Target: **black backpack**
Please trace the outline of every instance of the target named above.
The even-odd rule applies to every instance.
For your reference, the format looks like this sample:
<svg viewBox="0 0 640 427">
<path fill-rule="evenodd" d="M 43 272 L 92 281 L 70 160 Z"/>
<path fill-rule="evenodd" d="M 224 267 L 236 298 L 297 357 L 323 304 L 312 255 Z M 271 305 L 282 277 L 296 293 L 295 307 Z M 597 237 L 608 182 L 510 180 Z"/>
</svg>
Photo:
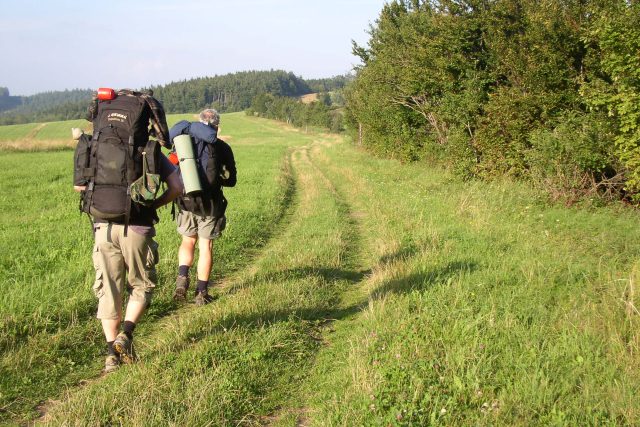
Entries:
<svg viewBox="0 0 640 427">
<path fill-rule="evenodd" d="M 100 220 L 104 220 L 128 225 L 132 218 L 139 219 L 144 223 L 151 224 L 159 220 L 154 209 L 132 201 L 130 185 L 143 175 L 143 157 L 145 158 L 147 173 L 157 174 L 161 157 L 160 145 L 157 141 L 149 139 L 149 127 L 152 111 L 146 98 L 135 92 L 121 90 L 114 99 L 98 102 L 93 121 L 94 132 L 92 138 L 87 135 L 80 136 L 75 156 L 74 185 L 86 185 L 81 200 L 81 210 Z"/>
<path fill-rule="evenodd" d="M 198 214 L 220 218 L 225 214 L 227 202 L 221 189 L 222 185 L 221 177 L 222 163 L 218 150 L 219 143 L 208 141 L 204 139 L 208 126 L 197 122 L 191 123 L 184 121 L 175 124 L 170 133 L 188 134 L 191 138 L 202 190 L 199 194 L 191 195 L 181 195 L 176 201 L 180 209 Z"/>
</svg>

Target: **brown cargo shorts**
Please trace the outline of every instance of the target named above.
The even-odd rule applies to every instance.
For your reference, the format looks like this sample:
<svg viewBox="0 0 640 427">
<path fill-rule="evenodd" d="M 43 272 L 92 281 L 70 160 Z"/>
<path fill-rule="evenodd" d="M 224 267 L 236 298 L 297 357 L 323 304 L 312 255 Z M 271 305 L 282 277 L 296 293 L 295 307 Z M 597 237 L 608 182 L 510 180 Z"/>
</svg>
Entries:
<svg viewBox="0 0 640 427">
<path fill-rule="evenodd" d="M 214 240 L 221 236 L 222 232 L 226 226 L 226 217 L 216 218 L 212 216 L 204 216 L 181 210 L 178 214 L 176 218 L 178 233 L 184 236 L 191 237 L 197 236 L 203 239 Z"/>
<path fill-rule="evenodd" d="M 93 261 L 96 274 L 93 290 L 98 300 L 97 319 L 121 319 L 122 313 L 123 293 L 126 288 L 130 294 L 129 300 L 141 302 L 148 306 L 151 301 L 153 290 L 157 283 L 156 265 L 158 261 L 158 244 L 150 237 L 137 233 L 129 227 L 126 238 L 124 234 L 124 225 L 108 223 L 99 223 L 94 225 L 95 235 L 95 244 L 93 250 Z"/>
</svg>

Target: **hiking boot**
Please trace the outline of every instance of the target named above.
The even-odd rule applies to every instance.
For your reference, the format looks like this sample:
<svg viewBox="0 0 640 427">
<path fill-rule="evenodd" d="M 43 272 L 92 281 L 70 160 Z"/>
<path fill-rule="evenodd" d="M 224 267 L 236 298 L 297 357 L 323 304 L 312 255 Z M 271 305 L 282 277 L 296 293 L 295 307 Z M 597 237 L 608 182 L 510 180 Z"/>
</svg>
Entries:
<svg viewBox="0 0 640 427">
<path fill-rule="evenodd" d="M 208 293 L 207 289 L 203 291 L 199 291 L 196 293 L 195 300 L 195 304 L 198 306 L 203 306 L 213 301 L 214 299 L 213 295 L 208 294 Z"/>
<path fill-rule="evenodd" d="M 185 301 L 187 292 L 189 285 L 189 276 L 184 276 L 178 275 L 176 281 L 176 288 L 173 297 L 174 300 L 179 301 Z"/>
<path fill-rule="evenodd" d="M 106 357 L 105 364 L 104 373 L 107 374 L 115 371 L 119 368 L 120 364 L 120 362 L 119 358 L 115 355 L 109 355 Z"/>
<path fill-rule="evenodd" d="M 137 361 L 137 357 L 134 349 L 132 340 L 122 331 L 116 338 L 113 345 L 115 350 L 119 355 L 122 362 L 126 364 L 130 364 Z"/>
</svg>

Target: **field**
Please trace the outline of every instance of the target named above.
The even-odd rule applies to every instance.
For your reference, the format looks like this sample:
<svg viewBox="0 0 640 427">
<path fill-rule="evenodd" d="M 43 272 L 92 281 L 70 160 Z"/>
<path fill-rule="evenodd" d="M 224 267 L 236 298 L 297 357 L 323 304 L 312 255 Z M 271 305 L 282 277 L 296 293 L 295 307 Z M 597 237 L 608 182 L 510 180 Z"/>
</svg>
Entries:
<svg viewBox="0 0 640 427">
<path fill-rule="evenodd" d="M 54 122 L 0 126 L 0 150 L 9 151 L 49 151 L 53 150 L 74 148 L 75 144 L 71 137 L 71 128 L 76 127 L 83 129 L 87 133 L 91 133 L 92 129 L 91 123 L 83 119 Z M 180 120 L 196 120 L 194 114 L 180 114 L 168 116 L 168 124 L 171 126 Z"/>
<path fill-rule="evenodd" d="M 0 177 L 6 189 L 0 197 L 0 423 L 49 423 L 53 425 L 346 425 L 637 425 L 640 421 L 640 346 L 637 286 L 640 249 L 640 221 L 636 212 L 620 206 L 569 208 L 551 204 L 527 187 L 510 181 L 460 182 L 444 171 L 421 164 L 406 165 L 369 156 L 338 135 L 302 132 L 272 121 L 232 114 L 222 116 L 222 133 L 233 148 L 238 165 L 238 187 L 224 192 L 229 200 L 229 224 L 223 238 L 214 244 L 214 278 L 218 300 L 202 308 L 178 305 L 171 300 L 179 239 L 167 208 L 161 211 L 157 240 L 160 244 L 159 283 L 152 307 L 135 332 L 141 362 L 103 377 L 104 346 L 91 289 L 94 273 L 91 263 L 92 237 L 88 220 L 77 212 L 77 197 L 71 190 L 71 150 L 39 151 L 37 134 L 22 141 L 37 152 L 2 151 Z M 69 123 L 45 125 L 51 132 L 44 141 L 65 139 Z M 15 140 L 17 130 L 0 127 L 0 141 Z M 192 115 L 170 116 L 170 124 Z"/>
<path fill-rule="evenodd" d="M 300 97 L 300 99 L 303 103 L 308 104 L 312 102 L 317 101 L 318 97 L 318 93 L 313 93 L 305 95 L 304 95 Z"/>
</svg>

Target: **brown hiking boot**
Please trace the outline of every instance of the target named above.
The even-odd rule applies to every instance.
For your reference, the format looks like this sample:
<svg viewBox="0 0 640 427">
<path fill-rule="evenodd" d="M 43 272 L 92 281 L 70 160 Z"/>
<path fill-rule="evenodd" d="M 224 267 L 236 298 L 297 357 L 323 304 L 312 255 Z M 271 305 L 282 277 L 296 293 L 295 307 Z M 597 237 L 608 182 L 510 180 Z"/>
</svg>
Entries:
<svg viewBox="0 0 640 427">
<path fill-rule="evenodd" d="M 114 342 L 113 346 L 116 352 L 120 357 L 121 361 L 126 364 L 130 364 L 137 361 L 137 357 L 134 349 L 132 340 L 122 331 L 116 338 Z"/>
<path fill-rule="evenodd" d="M 179 301 L 185 301 L 188 288 L 189 288 L 189 276 L 184 276 L 178 275 L 176 281 L 176 288 L 173 297 L 174 300 Z"/>
<path fill-rule="evenodd" d="M 118 357 L 114 355 L 109 355 L 106 357 L 105 364 L 104 373 L 107 374 L 115 371 L 119 368 L 120 364 L 120 361 Z"/>
<path fill-rule="evenodd" d="M 213 301 L 214 297 L 213 296 L 209 294 L 207 290 L 203 290 L 205 291 L 199 291 L 196 293 L 195 300 L 195 304 L 198 306 L 203 306 Z"/>
</svg>

